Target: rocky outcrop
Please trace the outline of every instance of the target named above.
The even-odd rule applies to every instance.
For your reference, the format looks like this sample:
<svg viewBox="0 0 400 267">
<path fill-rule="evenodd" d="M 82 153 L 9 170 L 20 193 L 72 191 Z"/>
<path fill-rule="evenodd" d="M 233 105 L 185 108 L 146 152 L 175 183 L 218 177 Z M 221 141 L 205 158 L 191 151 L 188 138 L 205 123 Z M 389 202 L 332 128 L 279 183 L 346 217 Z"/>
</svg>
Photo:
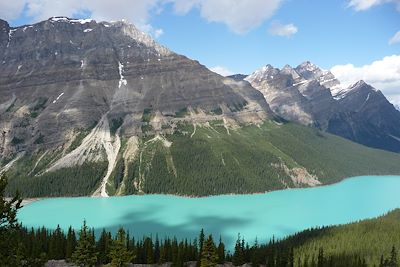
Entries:
<svg viewBox="0 0 400 267">
<path fill-rule="evenodd" d="M 400 152 L 400 113 L 385 97 L 380 91 L 361 81 L 347 88 L 342 86 L 330 71 L 324 71 L 312 63 L 307 61 L 294 68 L 288 65 L 280 70 L 268 65 L 256 71 L 244 79 L 250 82 L 252 86 L 262 92 L 272 110 L 280 116 L 290 121 L 294 121 L 306 125 L 310 125 L 368 146 L 396 152 Z"/>
<path fill-rule="evenodd" d="M 0 156 L 10 157 L 21 151 L 33 151 L 39 149 L 54 149 L 66 145 L 73 129 L 85 129 L 89 131 L 99 123 L 105 115 L 110 127 L 118 127 L 122 136 L 142 135 L 142 112 L 158 113 L 165 117 L 166 124 L 180 111 L 190 109 L 212 113 L 217 110 L 224 110 L 221 115 L 240 119 L 240 112 L 253 110 L 257 113 L 248 122 L 262 121 L 272 115 L 262 96 L 249 85 L 226 83 L 224 78 L 212 72 L 197 62 L 177 54 L 158 44 L 147 35 L 125 21 L 111 22 L 97 22 L 93 20 L 78 20 L 61 17 L 54 17 L 33 25 L 11 28 L 6 21 L 0 21 L 0 127 Z"/>
<path fill-rule="evenodd" d="M 346 89 L 346 93 L 338 100 L 341 112 L 339 112 L 330 119 L 328 131 L 346 138 L 371 147 L 383 149 L 395 152 L 400 152 L 400 113 L 386 98 L 380 91 L 367 84 L 364 81 L 360 81 Z"/>
</svg>

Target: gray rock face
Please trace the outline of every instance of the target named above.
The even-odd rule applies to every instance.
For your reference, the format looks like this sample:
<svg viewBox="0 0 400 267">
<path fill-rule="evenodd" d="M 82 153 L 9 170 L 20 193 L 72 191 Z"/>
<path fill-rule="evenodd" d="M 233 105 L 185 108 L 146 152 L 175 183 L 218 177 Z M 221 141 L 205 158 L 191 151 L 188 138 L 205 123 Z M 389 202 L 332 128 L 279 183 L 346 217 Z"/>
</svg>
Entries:
<svg viewBox="0 0 400 267">
<path fill-rule="evenodd" d="M 305 62 L 295 68 L 287 65 L 280 70 L 268 65 L 245 78 L 255 88 L 262 92 L 272 110 L 285 119 L 307 125 L 312 125 L 318 128 L 368 146 L 396 152 L 400 152 L 400 113 L 385 97 L 381 92 L 361 81 L 348 88 L 343 88 L 331 72 L 322 70 L 310 62 Z"/>
<path fill-rule="evenodd" d="M 345 96 L 338 100 L 341 112 L 332 117 L 329 123 L 328 131 L 357 142 L 371 147 L 384 149 L 395 152 L 400 152 L 400 112 L 387 100 L 383 94 L 363 81 L 360 81 L 349 87 Z"/>
<path fill-rule="evenodd" d="M 123 123 L 119 133 L 123 135 L 141 135 L 142 114 L 146 110 L 165 116 L 166 120 L 179 111 L 185 109 L 207 113 L 217 109 L 224 110 L 223 115 L 240 120 L 261 120 L 274 116 L 260 93 L 247 84 L 238 85 L 226 82 L 224 78 L 212 72 L 197 62 L 175 53 L 162 46 L 127 22 L 97 22 L 93 20 L 77 20 L 61 17 L 54 17 L 36 24 L 14 28 L 10 28 L 7 22 L 0 20 L 0 156 L 8 157 L 22 151 L 32 151 L 40 148 L 55 149 L 69 141 L 72 129 L 90 129 L 100 122 L 105 115 L 110 122 L 114 119 L 122 119 Z M 239 106 L 256 111 L 256 116 L 241 115 L 240 110 L 229 112 L 230 108 Z"/>
<path fill-rule="evenodd" d="M 315 65 L 303 64 L 295 69 L 288 65 L 280 70 L 268 65 L 248 76 L 246 80 L 250 82 L 253 87 L 261 91 L 274 112 L 288 120 L 298 122 L 305 125 L 310 125 L 317 126 L 321 128 L 325 128 L 329 117 L 335 104 L 330 93 L 329 89 L 321 85 L 318 80 L 319 76 L 316 74 L 322 74 L 322 70 L 316 69 Z"/>
</svg>

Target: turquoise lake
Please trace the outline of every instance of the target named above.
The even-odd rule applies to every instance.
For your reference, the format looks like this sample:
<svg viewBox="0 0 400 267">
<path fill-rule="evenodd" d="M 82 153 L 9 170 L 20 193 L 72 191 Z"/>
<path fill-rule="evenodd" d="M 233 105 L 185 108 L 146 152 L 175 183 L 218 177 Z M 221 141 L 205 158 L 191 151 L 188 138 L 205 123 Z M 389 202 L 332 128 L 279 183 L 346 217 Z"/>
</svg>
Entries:
<svg viewBox="0 0 400 267">
<path fill-rule="evenodd" d="M 157 235 L 162 238 L 166 236 L 192 239 L 197 236 L 201 228 L 217 237 L 221 236 L 228 246 L 232 247 L 239 233 L 251 244 L 257 236 L 259 241 L 267 241 L 273 236 L 280 238 L 311 227 L 335 224 L 341 224 L 378 216 L 400 206 L 400 176 L 366 176 L 348 179 L 333 185 L 303 189 L 292 189 L 252 195 L 228 195 L 199 198 L 189 198 L 164 195 L 155 195 L 97 198 L 86 197 L 74 198 L 60 198 L 46 199 L 29 204 L 21 209 L 18 216 L 19 220 L 27 227 L 34 227 L 45 226 L 49 228 L 55 228 L 59 224 L 64 230 L 71 226 L 79 230 L 85 218 L 88 225 L 99 232 L 104 228 L 114 232 L 121 226 L 137 237 L 145 235 Z"/>
</svg>

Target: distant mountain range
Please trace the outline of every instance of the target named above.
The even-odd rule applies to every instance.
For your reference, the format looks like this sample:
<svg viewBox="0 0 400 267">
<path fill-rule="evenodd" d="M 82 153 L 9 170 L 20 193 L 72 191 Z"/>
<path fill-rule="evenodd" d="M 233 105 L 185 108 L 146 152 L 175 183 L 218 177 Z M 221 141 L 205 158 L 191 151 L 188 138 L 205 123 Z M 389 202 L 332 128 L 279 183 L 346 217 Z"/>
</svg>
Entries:
<svg viewBox="0 0 400 267">
<path fill-rule="evenodd" d="M 203 66 L 158 44 L 147 35 L 125 21 L 109 22 L 54 17 L 40 23 L 13 28 L 6 21 L 0 20 L 0 172 L 9 175 L 9 192 L 19 189 L 24 196 L 67 196 L 87 195 L 101 196 L 146 193 L 166 193 L 196 196 L 227 193 L 250 193 L 292 187 L 313 186 L 335 182 L 350 176 L 372 174 L 400 174 L 399 154 L 368 148 L 318 130 L 333 133 L 369 146 L 400 152 L 399 113 L 380 92 L 362 82 L 342 91 L 334 76 L 307 62 L 293 69 L 289 65 L 280 70 L 268 65 L 248 76 L 222 77 Z"/>
<path fill-rule="evenodd" d="M 267 65 L 248 76 L 242 75 L 234 75 L 230 77 L 236 80 L 242 79 L 247 81 L 255 88 L 262 92 L 267 102 L 275 113 L 287 120 L 314 127 L 329 132 L 370 147 L 396 152 L 400 152 L 400 111 L 388 101 L 382 93 L 362 80 L 348 87 L 343 87 L 330 71 L 324 71 L 310 62 L 305 62 L 295 68 L 287 65 L 280 70 L 271 66 Z"/>
</svg>

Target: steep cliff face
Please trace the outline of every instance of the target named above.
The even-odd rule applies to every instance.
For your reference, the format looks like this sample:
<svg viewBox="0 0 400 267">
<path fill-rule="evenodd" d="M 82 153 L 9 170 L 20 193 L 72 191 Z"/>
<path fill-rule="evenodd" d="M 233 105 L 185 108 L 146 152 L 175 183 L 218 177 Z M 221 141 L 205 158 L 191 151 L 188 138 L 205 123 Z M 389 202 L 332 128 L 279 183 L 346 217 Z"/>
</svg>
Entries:
<svg viewBox="0 0 400 267">
<path fill-rule="evenodd" d="M 290 121 L 294 121 L 306 125 L 310 125 L 370 147 L 383 149 L 395 152 L 400 152 L 400 140 L 399 136 L 400 126 L 400 113 L 385 97 L 380 91 L 361 81 L 347 88 L 342 86 L 331 72 L 322 70 L 312 63 L 307 61 L 294 68 L 287 65 L 280 70 L 268 65 L 245 78 L 255 88 L 262 92 L 266 100 L 277 114 Z"/>
<path fill-rule="evenodd" d="M 253 87 L 261 91 L 272 109 L 275 113 L 290 121 L 294 121 L 306 125 L 318 127 L 322 129 L 326 129 L 330 117 L 334 109 L 336 104 L 332 97 L 329 89 L 322 85 L 322 80 L 326 77 L 324 72 L 310 62 L 306 62 L 293 69 L 289 64 L 285 66 L 280 70 L 269 65 L 260 69 L 248 76 L 245 80 L 249 81 Z"/>
<path fill-rule="evenodd" d="M 212 72 L 197 62 L 175 53 L 157 43 L 147 35 L 125 21 L 109 22 L 97 22 L 93 20 L 79 20 L 62 17 L 54 17 L 36 24 L 13 28 L 4 21 L 0 21 L 0 157 L 0 172 L 8 172 L 11 177 L 10 186 L 26 185 L 29 178 L 39 191 L 51 185 L 51 194 L 46 190 L 46 195 L 56 195 L 60 193 L 72 195 L 90 194 L 107 196 L 110 183 L 119 185 L 121 181 L 109 181 L 122 171 L 126 179 L 134 171 L 133 162 L 142 160 L 139 147 L 144 145 L 145 140 L 162 141 L 169 144 L 165 136 L 174 134 L 182 124 L 209 127 L 211 121 L 222 121 L 227 130 L 242 125 L 261 124 L 275 117 L 261 93 L 245 82 L 237 82 Z M 127 187 L 141 191 L 142 175 Z M 72 177 L 84 177 L 82 181 L 77 180 L 78 188 L 68 187 L 70 182 L 74 183 Z"/>
<path fill-rule="evenodd" d="M 389 151 L 400 152 L 400 113 L 385 97 L 380 91 L 367 84 L 363 81 L 360 81 L 346 89 L 346 93 L 338 100 L 342 112 L 330 120 L 328 131 L 368 146 L 389 150 Z"/>
<path fill-rule="evenodd" d="M 312 112 L 312 106 L 304 95 L 297 88 L 302 82 L 301 78 L 292 68 L 293 72 L 287 67 L 281 70 L 275 68 L 270 65 L 267 65 L 245 78 L 251 85 L 262 93 L 273 111 L 286 120 L 298 122 L 305 125 L 313 125 L 315 122 Z"/>
<path fill-rule="evenodd" d="M 224 115 L 249 122 L 262 121 L 271 115 L 265 102 L 260 94 L 248 85 L 230 86 L 224 78 L 210 71 L 197 62 L 172 52 L 159 44 L 127 22 L 122 21 L 109 23 L 90 20 L 77 20 L 60 17 L 56 17 L 31 25 L 11 29 L 5 21 L 0 22 L 0 60 L 0 127 L 2 131 L 0 154 L 6 157 L 21 151 L 31 151 L 43 146 L 54 148 L 67 143 L 73 129 L 91 129 L 103 120 L 121 122 L 120 134 L 125 135 L 142 135 L 142 115 L 145 110 L 153 114 L 159 113 L 166 125 L 179 111 L 185 111 L 186 115 L 191 115 L 188 110 L 212 114 L 216 110 L 221 110 Z M 247 107 L 256 111 L 254 116 L 239 114 Z"/>
</svg>

